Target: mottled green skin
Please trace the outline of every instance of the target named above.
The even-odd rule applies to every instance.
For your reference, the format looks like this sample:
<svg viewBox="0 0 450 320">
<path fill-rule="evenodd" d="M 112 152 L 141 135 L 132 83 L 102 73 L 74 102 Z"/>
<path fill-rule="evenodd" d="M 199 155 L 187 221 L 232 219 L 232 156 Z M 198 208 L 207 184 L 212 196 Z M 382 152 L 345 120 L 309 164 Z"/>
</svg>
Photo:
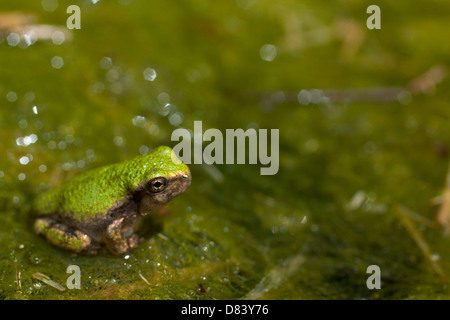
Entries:
<svg viewBox="0 0 450 320">
<path fill-rule="evenodd" d="M 61 186 L 45 193 L 36 198 L 34 202 L 34 211 L 38 216 L 34 225 L 36 233 L 44 237 L 51 243 L 61 248 L 78 252 L 86 252 L 92 254 L 98 254 L 105 244 L 113 254 L 123 254 L 138 246 L 144 240 L 135 231 L 141 217 L 155 210 L 186 190 L 190 186 L 191 176 L 188 167 L 179 160 L 170 148 L 162 146 L 156 149 L 150 154 L 140 156 L 135 159 L 93 170 L 80 175 Z"/>
<path fill-rule="evenodd" d="M 34 203 L 35 212 L 39 215 L 48 215 L 57 212 L 64 214 L 70 214 L 70 217 L 78 221 L 88 220 L 99 215 L 103 215 L 118 202 L 124 199 L 126 195 L 132 191 L 137 189 L 140 184 L 146 182 L 155 177 L 160 176 L 168 177 L 180 173 L 189 173 L 188 167 L 180 161 L 172 161 L 172 151 L 170 147 L 160 146 L 151 153 L 137 157 L 131 160 L 96 169 L 77 176 L 60 187 L 49 191 L 37 197 Z"/>
</svg>

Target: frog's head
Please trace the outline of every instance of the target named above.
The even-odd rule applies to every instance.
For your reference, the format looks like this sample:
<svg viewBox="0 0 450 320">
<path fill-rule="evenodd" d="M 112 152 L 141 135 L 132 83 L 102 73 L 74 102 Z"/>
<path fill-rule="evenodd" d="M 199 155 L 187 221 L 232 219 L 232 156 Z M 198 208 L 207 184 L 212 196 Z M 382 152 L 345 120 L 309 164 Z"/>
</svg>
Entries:
<svg viewBox="0 0 450 320">
<path fill-rule="evenodd" d="M 157 148 L 151 153 L 138 158 L 132 165 L 135 168 L 129 168 L 126 172 L 135 172 L 129 176 L 132 187 L 140 201 L 140 213 L 145 214 L 159 208 L 171 200 L 178 195 L 186 191 L 191 182 L 191 174 L 189 169 L 174 153 L 171 148 L 163 146 Z"/>
</svg>

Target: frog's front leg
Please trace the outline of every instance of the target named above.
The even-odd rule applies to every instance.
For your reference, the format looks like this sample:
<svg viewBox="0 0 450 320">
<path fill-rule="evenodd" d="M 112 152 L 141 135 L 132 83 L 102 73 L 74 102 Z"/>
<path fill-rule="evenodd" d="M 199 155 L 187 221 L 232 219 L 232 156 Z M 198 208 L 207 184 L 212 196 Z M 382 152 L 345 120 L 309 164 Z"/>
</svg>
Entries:
<svg viewBox="0 0 450 320">
<path fill-rule="evenodd" d="M 115 220 L 108 226 L 104 235 L 104 241 L 112 253 L 117 254 L 123 254 L 136 247 L 144 240 L 137 235 L 133 233 L 133 226 L 136 221 L 137 217 L 136 215 L 132 215 L 125 217 L 119 218 Z M 131 236 L 125 236 L 130 232 Z"/>
<path fill-rule="evenodd" d="M 101 249 L 100 245 L 93 242 L 90 236 L 78 230 L 69 228 L 66 226 L 50 218 L 40 218 L 35 221 L 34 228 L 37 234 L 44 237 L 52 244 L 61 248 L 77 252 L 86 252 L 92 254 L 98 253 Z"/>
</svg>

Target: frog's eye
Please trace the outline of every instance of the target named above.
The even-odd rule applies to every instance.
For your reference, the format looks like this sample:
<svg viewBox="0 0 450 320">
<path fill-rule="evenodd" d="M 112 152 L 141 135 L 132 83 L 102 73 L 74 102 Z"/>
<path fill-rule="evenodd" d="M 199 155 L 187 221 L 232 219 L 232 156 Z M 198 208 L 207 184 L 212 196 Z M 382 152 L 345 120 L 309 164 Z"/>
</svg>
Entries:
<svg viewBox="0 0 450 320">
<path fill-rule="evenodd" d="M 167 180 L 163 177 L 158 177 L 151 180 L 148 185 L 150 191 L 155 193 L 163 191 L 166 188 L 167 184 Z"/>
</svg>

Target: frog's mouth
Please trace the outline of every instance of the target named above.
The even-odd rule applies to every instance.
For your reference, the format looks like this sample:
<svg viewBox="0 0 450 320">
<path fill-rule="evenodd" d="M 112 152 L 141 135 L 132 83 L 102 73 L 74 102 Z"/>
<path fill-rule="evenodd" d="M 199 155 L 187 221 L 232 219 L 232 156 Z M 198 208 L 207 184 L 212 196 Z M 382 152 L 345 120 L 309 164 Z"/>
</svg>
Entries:
<svg viewBox="0 0 450 320">
<path fill-rule="evenodd" d="M 181 172 L 175 175 L 167 178 L 167 185 L 165 189 L 161 192 L 157 193 L 153 193 L 152 195 L 155 199 L 155 200 L 163 205 L 165 204 L 175 197 L 185 192 L 190 185 L 191 181 L 191 177 L 190 172 L 186 173 L 187 172 Z"/>
</svg>

